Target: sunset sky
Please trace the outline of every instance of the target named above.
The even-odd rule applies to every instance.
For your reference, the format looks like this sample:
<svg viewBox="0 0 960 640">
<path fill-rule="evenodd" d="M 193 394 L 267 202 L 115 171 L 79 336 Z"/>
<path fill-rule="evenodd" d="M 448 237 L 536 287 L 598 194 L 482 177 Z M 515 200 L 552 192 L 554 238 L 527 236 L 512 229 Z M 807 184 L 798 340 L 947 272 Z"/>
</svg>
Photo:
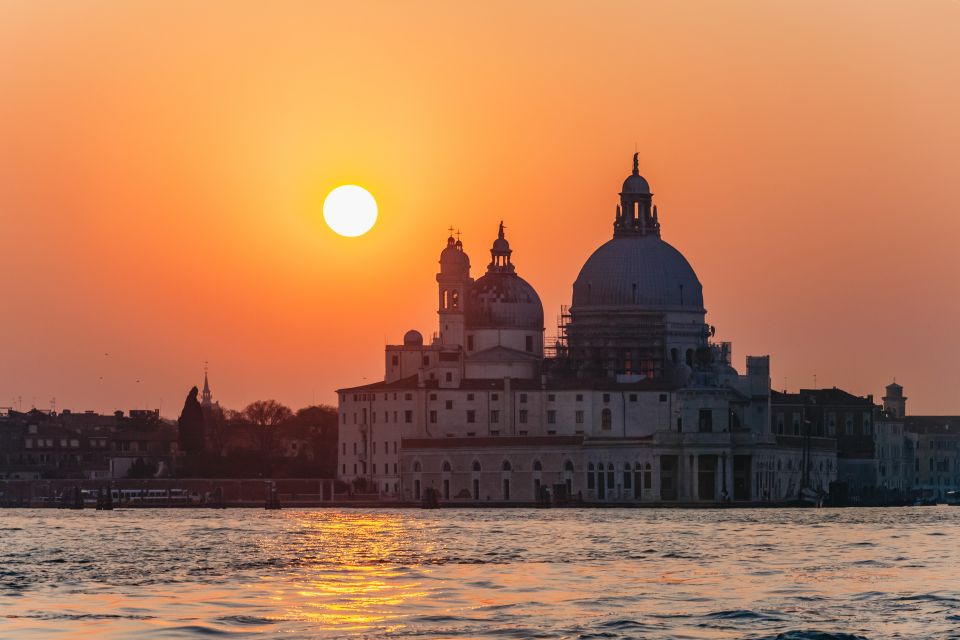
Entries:
<svg viewBox="0 0 960 640">
<path fill-rule="evenodd" d="M 747 354 L 771 354 L 774 388 L 833 386 L 879 397 L 894 376 L 906 388 L 910 413 L 960 413 L 960 2 L 337 2 L 56 2 L 6 0 L 0 6 L 0 278 L 3 296 L 0 336 L 0 405 L 91 409 L 157 408 L 174 418 L 208 362 L 215 398 L 232 409 L 268 397 L 296 407 L 335 400 L 334 388 L 375 381 L 383 375 L 383 344 L 399 342 L 405 330 L 436 331 L 436 264 L 450 225 L 459 228 L 476 277 L 483 273 L 499 221 L 504 219 L 519 274 L 536 287 L 544 304 L 549 334 L 585 258 L 611 236 L 614 208 L 635 147 L 659 208 L 664 238 L 685 254 L 703 282 L 708 321 L 732 344 L 738 369 Z M 345 182 L 364 186 L 377 198 L 381 217 L 371 233 L 358 238 L 337 237 L 322 221 L 323 195 Z"/>
</svg>

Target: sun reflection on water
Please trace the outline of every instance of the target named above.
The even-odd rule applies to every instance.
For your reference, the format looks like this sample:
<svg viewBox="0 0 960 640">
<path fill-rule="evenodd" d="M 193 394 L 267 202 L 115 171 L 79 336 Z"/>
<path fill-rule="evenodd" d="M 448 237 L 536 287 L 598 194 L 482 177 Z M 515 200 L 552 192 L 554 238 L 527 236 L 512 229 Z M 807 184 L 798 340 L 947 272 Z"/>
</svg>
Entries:
<svg viewBox="0 0 960 640">
<path fill-rule="evenodd" d="M 400 618 L 402 609 L 427 596 L 421 580 L 411 579 L 412 570 L 396 564 L 411 526 L 411 522 L 392 514 L 367 514 L 303 512 L 284 514 L 293 521 L 300 534 L 283 539 L 262 539 L 263 549 L 268 553 L 292 554 L 300 560 L 295 580 L 286 582 L 289 588 L 278 590 L 277 594 L 285 610 L 284 618 L 314 622 L 328 628 L 359 631 Z"/>
</svg>

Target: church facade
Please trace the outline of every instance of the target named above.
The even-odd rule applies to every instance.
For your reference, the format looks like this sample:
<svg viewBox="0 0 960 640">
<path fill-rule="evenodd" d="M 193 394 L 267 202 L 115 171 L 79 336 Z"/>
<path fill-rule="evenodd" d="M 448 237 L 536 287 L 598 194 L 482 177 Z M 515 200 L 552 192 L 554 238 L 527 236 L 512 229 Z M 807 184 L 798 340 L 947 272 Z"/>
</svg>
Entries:
<svg viewBox="0 0 960 640">
<path fill-rule="evenodd" d="M 769 356 L 748 356 L 743 375 L 732 366 L 730 344 L 713 341 L 714 329 L 706 323 L 701 282 L 685 257 L 661 238 L 661 222 L 647 182 L 639 173 L 635 154 L 633 170 L 623 184 L 613 223 L 613 237 L 588 258 L 573 285 L 572 302 L 555 343 L 545 354 L 543 306 L 535 289 L 519 275 L 501 222 L 484 274 L 474 280 L 464 244 L 451 236 L 440 255 L 437 283 L 438 332 L 428 344 L 417 330 L 407 331 L 402 344 L 386 346 L 384 380 L 375 384 L 339 389 L 338 474 L 345 483 L 361 480 L 384 498 L 410 502 L 431 498 L 443 503 L 701 503 L 782 501 L 798 497 L 801 490 L 824 491 L 836 477 L 835 456 L 814 447 L 784 445 L 771 430 Z"/>
</svg>

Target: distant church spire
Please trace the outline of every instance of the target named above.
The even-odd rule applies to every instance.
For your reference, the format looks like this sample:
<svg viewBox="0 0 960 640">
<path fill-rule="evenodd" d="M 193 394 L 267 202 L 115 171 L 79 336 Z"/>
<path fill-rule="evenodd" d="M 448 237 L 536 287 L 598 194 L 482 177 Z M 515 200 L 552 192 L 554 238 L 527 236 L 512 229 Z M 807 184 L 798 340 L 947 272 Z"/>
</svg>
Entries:
<svg viewBox="0 0 960 640">
<path fill-rule="evenodd" d="M 204 372 L 204 382 L 201 397 L 201 407 L 211 407 L 213 403 L 212 400 L 212 395 L 208 380 L 208 375 L 207 364 L 205 361 Z"/>
</svg>

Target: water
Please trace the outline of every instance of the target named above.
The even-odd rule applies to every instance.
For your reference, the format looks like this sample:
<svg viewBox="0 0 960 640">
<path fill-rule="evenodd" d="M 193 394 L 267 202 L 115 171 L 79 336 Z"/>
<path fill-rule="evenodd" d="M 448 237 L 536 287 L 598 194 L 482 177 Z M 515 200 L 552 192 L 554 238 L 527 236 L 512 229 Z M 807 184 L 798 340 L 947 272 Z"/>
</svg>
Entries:
<svg viewBox="0 0 960 640">
<path fill-rule="evenodd" d="M 194 637 L 371 638 L 375 637 L 652 638 L 960 638 L 960 507 L 922 507 L 898 509 L 744 510 L 317 510 L 268 512 L 259 510 L 0 511 L 0 638 L 187 638 Z"/>
</svg>

